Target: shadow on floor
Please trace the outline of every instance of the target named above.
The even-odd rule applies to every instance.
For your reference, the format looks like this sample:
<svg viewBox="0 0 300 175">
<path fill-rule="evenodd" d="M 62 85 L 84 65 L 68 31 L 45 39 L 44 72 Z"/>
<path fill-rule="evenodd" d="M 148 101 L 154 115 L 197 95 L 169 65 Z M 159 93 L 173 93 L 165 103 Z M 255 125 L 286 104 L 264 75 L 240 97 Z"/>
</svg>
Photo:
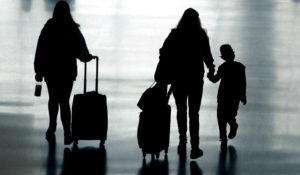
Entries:
<svg viewBox="0 0 300 175">
<path fill-rule="evenodd" d="M 169 175 L 169 164 L 167 155 L 166 154 L 164 160 L 155 159 L 153 154 L 150 162 L 148 163 L 147 164 L 146 159 L 143 159 L 142 166 L 139 170 L 137 175 Z"/>
<path fill-rule="evenodd" d="M 56 138 L 54 135 L 52 138 L 48 140 L 48 155 L 46 165 L 46 175 L 56 175 L 57 167 L 56 150 Z"/>
<path fill-rule="evenodd" d="M 195 161 L 191 161 L 190 164 L 190 174 L 193 175 L 202 175 L 203 174 L 201 169 Z"/>
<path fill-rule="evenodd" d="M 89 174 L 106 175 L 106 151 L 104 146 L 103 145 L 99 147 L 101 148 L 90 147 L 80 148 L 74 148 L 71 153 L 71 151 L 69 148 L 65 148 L 64 153 L 63 167 L 61 175 L 76 175 Z"/>
<path fill-rule="evenodd" d="M 63 158 L 60 175 L 78 175 L 89 174 L 106 175 L 107 168 L 106 161 L 106 151 L 104 146 L 103 145 L 99 147 L 101 148 L 90 147 L 78 148 L 75 147 L 71 150 L 70 148 L 66 148 L 64 149 Z M 49 148 L 47 161 L 46 168 L 46 174 L 49 175 L 56 175 L 57 169 L 61 167 L 57 167 L 56 152 L 56 144 L 55 137 L 53 140 L 49 141 Z"/>
<path fill-rule="evenodd" d="M 216 174 L 219 175 L 235 175 L 236 173 L 236 168 L 237 154 L 236 150 L 233 146 L 229 146 L 228 149 L 228 153 L 227 151 L 223 152 L 220 152 L 219 156 L 219 160 L 217 172 Z"/>
</svg>

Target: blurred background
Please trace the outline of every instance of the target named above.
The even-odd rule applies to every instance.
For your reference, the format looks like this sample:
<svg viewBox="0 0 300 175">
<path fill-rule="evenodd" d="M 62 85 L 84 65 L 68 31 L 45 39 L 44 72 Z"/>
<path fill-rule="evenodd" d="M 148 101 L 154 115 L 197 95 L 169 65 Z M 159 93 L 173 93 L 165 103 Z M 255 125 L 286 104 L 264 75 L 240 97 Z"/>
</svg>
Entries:
<svg viewBox="0 0 300 175">
<path fill-rule="evenodd" d="M 52 15 L 53 9 L 58 0 L 0 0 L 0 62 L 0 174 L 8 175 L 27 174 L 33 175 L 80 174 L 90 174 L 95 171 L 99 174 L 175 174 L 179 175 L 192 174 L 300 174 L 300 110 L 298 102 L 300 97 L 300 79 L 299 74 L 300 58 L 300 34 L 300 1 L 296 0 L 250 0 L 207 0 L 113 0 L 109 1 L 99 0 L 68 0 L 74 20 L 81 25 L 80 29 L 85 37 L 90 52 L 100 57 L 99 90 L 108 97 L 108 139 L 104 148 L 98 149 L 99 141 L 79 141 L 79 151 L 74 153 L 71 146 L 63 146 L 62 126 L 59 117 L 56 144 L 48 144 L 44 137 L 48 124 L 48 93 L 45 83 L 43 83 L 42 96 L 38 98 L 33 96 L 35 85 L 33 63 L 38 37 L 43 26 Z M 152 83 L 160 48 L 171 29 L 176 26 L 185 9 L 190 7 L 195 9 L 199 12 L 202 25 L 207 30 L 216 67 L 221 64 L 219 49 L 221 44 L 230 43 L 235 51 L 236 59 L 246 65 L 248 105 L 240 107 L 237 119 L 239 126 L 237 137 L 229 142 L 228 155 L 222 156 L 219 151 L 218 130 L 216 114 L 216 101 L 218 84 L 212 84 L 205 77 L 204 92 L 200 113 L 200 146 L 204 151 L 204 156 L 192 162 L 188 157 L 183 160 L 179 158 L 176 152 L 178 141 L 176 118 L 176 107 L 172 96 L 170 102 L 172 108 L 170 146 L 168 157 L 161 155 L 159 161 L 153 161 L 149 155 L 143 163 L 142 153 L 138 146 L 136 136 L 140 110 L 136 105 L 141 95 Z M 83 92 L 83 64 L 78 60 L 78 76 L 73 88 L 72 96 Z M 95 63 L 91 61 L 88 65 L 88 90 L 93 90 L 95 77 Z"/>
</svg>

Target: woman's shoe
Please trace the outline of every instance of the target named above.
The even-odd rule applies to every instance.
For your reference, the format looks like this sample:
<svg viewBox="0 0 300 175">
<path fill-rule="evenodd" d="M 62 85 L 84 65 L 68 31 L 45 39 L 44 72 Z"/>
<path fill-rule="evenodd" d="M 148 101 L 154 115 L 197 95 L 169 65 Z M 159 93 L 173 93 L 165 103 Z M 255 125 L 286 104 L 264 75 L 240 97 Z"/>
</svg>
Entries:
<svg viewBox="0 0 300 175">
<path fill-rule="evenodd" d="M 54 139 L 55 139 L 55 133 L 53 132 L 46 132 L 46 134 L 45 135 L 47 136 L 45 136 L 46 140 L 51 141 Z"/>
<path fill-rule="evenodd" d="M 45 136 L 46 134 L 46 139 L 48 140 L 53 138 L 54 136 L 55 138 L 56 124 L 54 125 L 50 124 L 47 130 Z"/>
<path fill-rule="evenodd" d="M 181 156 L 185 156 L 186 154 L 186 144 L 179 144 L 177 148 L 177 153 Z"/>
<path fill-rule="evenodd" d="M 64 139 L 64 143 L 65 145 L 69 145 L 74 142 L 73 141 L 73 140 L 72 136 L 65 136 Z"/>
</svg>

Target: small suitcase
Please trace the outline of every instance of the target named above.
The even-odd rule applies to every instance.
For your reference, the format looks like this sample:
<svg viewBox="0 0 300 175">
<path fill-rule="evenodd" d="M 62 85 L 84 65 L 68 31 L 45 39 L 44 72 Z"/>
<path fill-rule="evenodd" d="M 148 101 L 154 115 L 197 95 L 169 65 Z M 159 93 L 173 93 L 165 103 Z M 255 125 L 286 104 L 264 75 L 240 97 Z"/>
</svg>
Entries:
<svg viewBox="0 0 300 175">
<path fill-rule="evenodd" d="M 72 108 L 72 133 L 74 140 L 74 145 L 78 145 L 78 140 L 100 140 L 103 145 L 107 138 L 108 119 L 107 108 L 106 96 L 102 94 L 98 93 L 98 64 L 99 60 L 96 56 L 96 84 L 95 91 L 86 92 L 86 77 L 87 63 L 85 63 L 84 68 L 84 94 L 78 94 L 74 95 L 73 103 Z"/>
<path fill-rule="evenodd" d="M 137 135 L 139 147 L 142 149 L 143 156 L 145 159 L 146 154 L 150 154 L 155 155 L 158 160 L 161 151 L 164 150 L 166 155 L 168 153 L 170 133 L 171 108 L 168 104 L 169 99 L 171 94 L 172 86 L 166 95 L 162 99 L 159 94 L 156 99 L 158 105 L 153 105 L 153 108 L 145 108 L 140 114 L 140 118 L 138 126 L 138 130 Z M 152 97 L 152 101 L 155 94 L 153 92 Z M 153 89 L 149 89 L 145 91 L 150 91 Z M 164 101 L 164 103 L 160 102 Z M 157 93 L 160 94 L 160 92 Z"/>
</svg>

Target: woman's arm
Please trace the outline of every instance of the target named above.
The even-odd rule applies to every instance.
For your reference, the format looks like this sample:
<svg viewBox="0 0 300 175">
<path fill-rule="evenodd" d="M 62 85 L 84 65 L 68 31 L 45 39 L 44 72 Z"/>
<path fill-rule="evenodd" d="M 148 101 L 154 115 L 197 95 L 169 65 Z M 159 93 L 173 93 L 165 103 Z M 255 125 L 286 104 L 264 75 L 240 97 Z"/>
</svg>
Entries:
<svg viewBox="0 0 300 175">
<path fill-rule="evenodd" d="M 221 65 L 218 69 L 217 73 L 216 74 L 215 76 L 213 71 L 212 73 L 209 72 L 207 76 L 210 81 L 214 83 L 218 82 L 221 78 L 222 72 L 222 67 Z"/>
<path fill-rule="evenodd" d="M 83 62 L 87 62 L 91 60 L 92 59 L 92 55 L 90 54 L 88 49 L 86 43 L 85 39 L 80 30 L 78 29 L 79 45 L 79 50 L 78 54 L 79 52 L 78 56 L 79 60 L 81 60 Z"/>
<path fill-rule="evenodd" d="M 46 48 L 46 39 L 45 34 L 46 36 L 46 31 L 45 27 L 44 27 L 41 32 L 38 41 L 35 55 L 34 64 L 34 69 L 36 74 L 35 79 L 38 81 L 42 81 L 44 74 L 45 68 L 46 62 L 45 64 Z"/>
<path fill-rule="evenodd" d="M 209 42 L 209 39 L 205 31 L 204 30 L 202 35 L 201 39 L 202 38 L 203 55 L 204 59 L 203 57 L 204 62 L 209 70 L 210 72 L 214 72 L 214 69 L 215 65 L 213 64 L 214 60 L 212 56 Z"/>
</svg>

